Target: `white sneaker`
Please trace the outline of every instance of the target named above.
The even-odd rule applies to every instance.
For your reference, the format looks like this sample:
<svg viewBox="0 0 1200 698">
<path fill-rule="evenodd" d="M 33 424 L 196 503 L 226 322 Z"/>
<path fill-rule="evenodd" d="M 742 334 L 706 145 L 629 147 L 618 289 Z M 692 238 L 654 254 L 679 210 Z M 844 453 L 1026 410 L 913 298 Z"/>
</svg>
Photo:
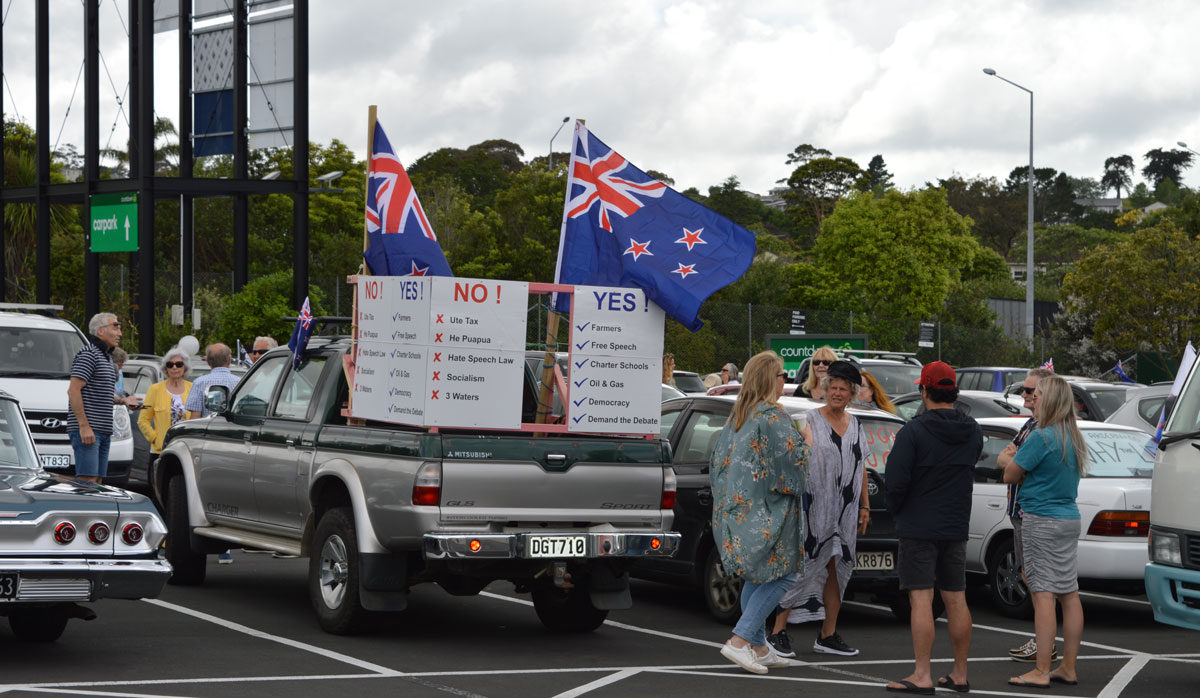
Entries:
<svg viewBox="0 0 1200 698">
<path fill-rule="evenodd" d="M 756 662 L 769 669 L 788 667 L 792 666 L 792 661 L 781 656 L 768 644 L 768 651 L 766 655 L 755 655 Z"/>
<path fill-rule="evenodd" d="M 749 645 L 742 648 L 737 648 L 726 642 L 720 651 L 723 656 L 747 671 L 756 674 L 762 675 L 768 673 L 768 669 L 759 662 L 755 652 Z"/>
</svg>

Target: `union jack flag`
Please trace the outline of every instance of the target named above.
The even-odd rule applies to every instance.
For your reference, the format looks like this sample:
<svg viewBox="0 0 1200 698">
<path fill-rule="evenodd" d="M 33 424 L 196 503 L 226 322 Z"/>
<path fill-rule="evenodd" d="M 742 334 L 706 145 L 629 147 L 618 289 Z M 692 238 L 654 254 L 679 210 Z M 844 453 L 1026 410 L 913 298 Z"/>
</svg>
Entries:
<svg viewBox="0 0 1200 698">
<path fill-rule="evenodd" d="M 641 288 L 663 311 L 693 331 L 700 330 L 699 307 L 712 293 L 739 278 L 747 270 L 755 254 L 755 238 L 751 232 L 653 179 L 590 133 L 581 122 L 576 122 L 567 186 L 556 276 L 558 283 Z M 565 295 L 558 298 L 558 310 L 566 311 L 570 301 Z"/>
<path fill-rule="evenodd" d="M 1053 372 L 1054 370 L 1054 366 L 1052 357 L 1042 364 L 1041 368 L 1049 370 Z"/>
<path fill-rule="evenodd" d="M 308 297 L 306 297 L 298 314 L 297 321 L 287 345 L 293 351 L 292 370 L 298 370 L 313 329 L 314 320 Z"/>
<path fill-rule="evenodd" d="M 368 175 L 366 205 L 366 225 L 368 236 L 368 249 L 363 253 L 368 269 L 373 275 L 416 276 L 434 275 L 453 276 L 432 228 L 422 208 L 412 183 L 389 141 L 381 124 L 376 120 Z"/>
</svg>

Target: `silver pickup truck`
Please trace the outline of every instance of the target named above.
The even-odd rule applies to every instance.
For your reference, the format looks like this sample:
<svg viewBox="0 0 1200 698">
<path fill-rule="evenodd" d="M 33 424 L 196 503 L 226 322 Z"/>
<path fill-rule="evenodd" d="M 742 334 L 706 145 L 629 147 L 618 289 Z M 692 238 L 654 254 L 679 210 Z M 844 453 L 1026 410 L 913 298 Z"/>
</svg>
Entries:
<svg viewBox="0 0 1200 698">
<path fill-rule="evenodd" d="M 205 580 L 206 556 L 234 546 L 309 557 L 309 594 L 323 630 L 350 634 L 385 612 L 404 610 L 411 585 L 433 581 L 453 595 L 475 595 L 494 580 L 510 580 L 519 592 L 530 592 L 539 619 L 551 630 L 588 632 L 602 624 L 609 610 L 630 607 L 627 570 L 637 557 L 674 555 L 680 537 L 671 531 L 676 487 L 667 442 L 611 436 L 535 436 L 530 433 L 444 429 L 437 433 L 385 423 L 354 424 L 343 415 L 348 395 L 342 359 L 352 348 L 349 339 L 313 337 L 299 370 L 291 370 L 292 355 L 284 348 L 263 356 L 228 396 L 216 388 L 206 397 L 215 415 L 173 426 L 150 476 L 168 518 L 167 558 L 174 567 L 173 584 L 200 584 Z M 536 379 L 527 368 L 523 421 L 532 423 L 536 408 Z"/>
</svg>

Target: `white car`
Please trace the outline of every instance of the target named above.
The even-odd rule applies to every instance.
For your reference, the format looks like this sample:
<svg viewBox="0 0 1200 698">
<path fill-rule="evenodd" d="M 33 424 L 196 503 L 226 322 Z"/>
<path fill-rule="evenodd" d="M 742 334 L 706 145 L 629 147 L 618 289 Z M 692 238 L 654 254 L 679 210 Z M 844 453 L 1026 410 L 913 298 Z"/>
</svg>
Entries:
<svg viewBox="0 0 1200 698">
<path fill-rule="evenodd" d="M 1154 460 L 1144 449 L 1148 437 L 1144 431 L 1116 424 L 1082 421 L 1078 423 L 1089 446 L 1090 469 L 1079 485 L 1077 503 L 1081 517 L 1081 533 L 1078 549 L 1078 569 L 1081 585 L 1099 585 L 1114 591 L 1139 591 L 1148 559 L 1147 545 Z M 1031 600 L 1016 568 L 1011 524 L 1006 514 L 1007 486 L 1000 482 L 996 459 L 1025 421 L 1020 419 L 994 417 L 977 419 L 984 433 L 984 449 L 976 469 L 967 553 L 967 572 L 986 574 L 994 603 L 1001 612 L 1014 617 L 1032 617 Z"/>
</svg>

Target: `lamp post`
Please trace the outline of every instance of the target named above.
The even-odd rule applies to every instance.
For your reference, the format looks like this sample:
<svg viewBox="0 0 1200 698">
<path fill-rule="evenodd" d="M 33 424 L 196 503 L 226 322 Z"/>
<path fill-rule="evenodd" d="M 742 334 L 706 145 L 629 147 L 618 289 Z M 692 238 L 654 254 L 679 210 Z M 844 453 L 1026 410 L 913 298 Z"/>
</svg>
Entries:
<svg viewBox="0 0 1200 698">
<path fill-rule="evenodd" d="M 983 72 L 988 75 L 995 77 L 1028 93 L 1030 100 L 1030 117 L 1027 226 L 1026 283 L 1026 336 L 1032 348 L 1034 329 L 1034 205 L 1033 122 L 1033 92 L 1027 88 L 998 75 L 994 69 L 984 67 Z"/>
<path fill-rule="evenodd" d="M 553 163 L 553 142 L 563 127 L 568 121 L 570 117 L 568 116 L 563 118 L 557 130 L 550 140 L 549 156 L 548 161 L 548 169 L 552 169 Z"/>
<path fill-rule="evenodd" d="M 1198 152 L 1188 147 L 1186 143 L 1182 141 L 1178 141 L 1176 144 L 1195 155 L 1200 156 L 1200 152 Z"/>
</svg>

